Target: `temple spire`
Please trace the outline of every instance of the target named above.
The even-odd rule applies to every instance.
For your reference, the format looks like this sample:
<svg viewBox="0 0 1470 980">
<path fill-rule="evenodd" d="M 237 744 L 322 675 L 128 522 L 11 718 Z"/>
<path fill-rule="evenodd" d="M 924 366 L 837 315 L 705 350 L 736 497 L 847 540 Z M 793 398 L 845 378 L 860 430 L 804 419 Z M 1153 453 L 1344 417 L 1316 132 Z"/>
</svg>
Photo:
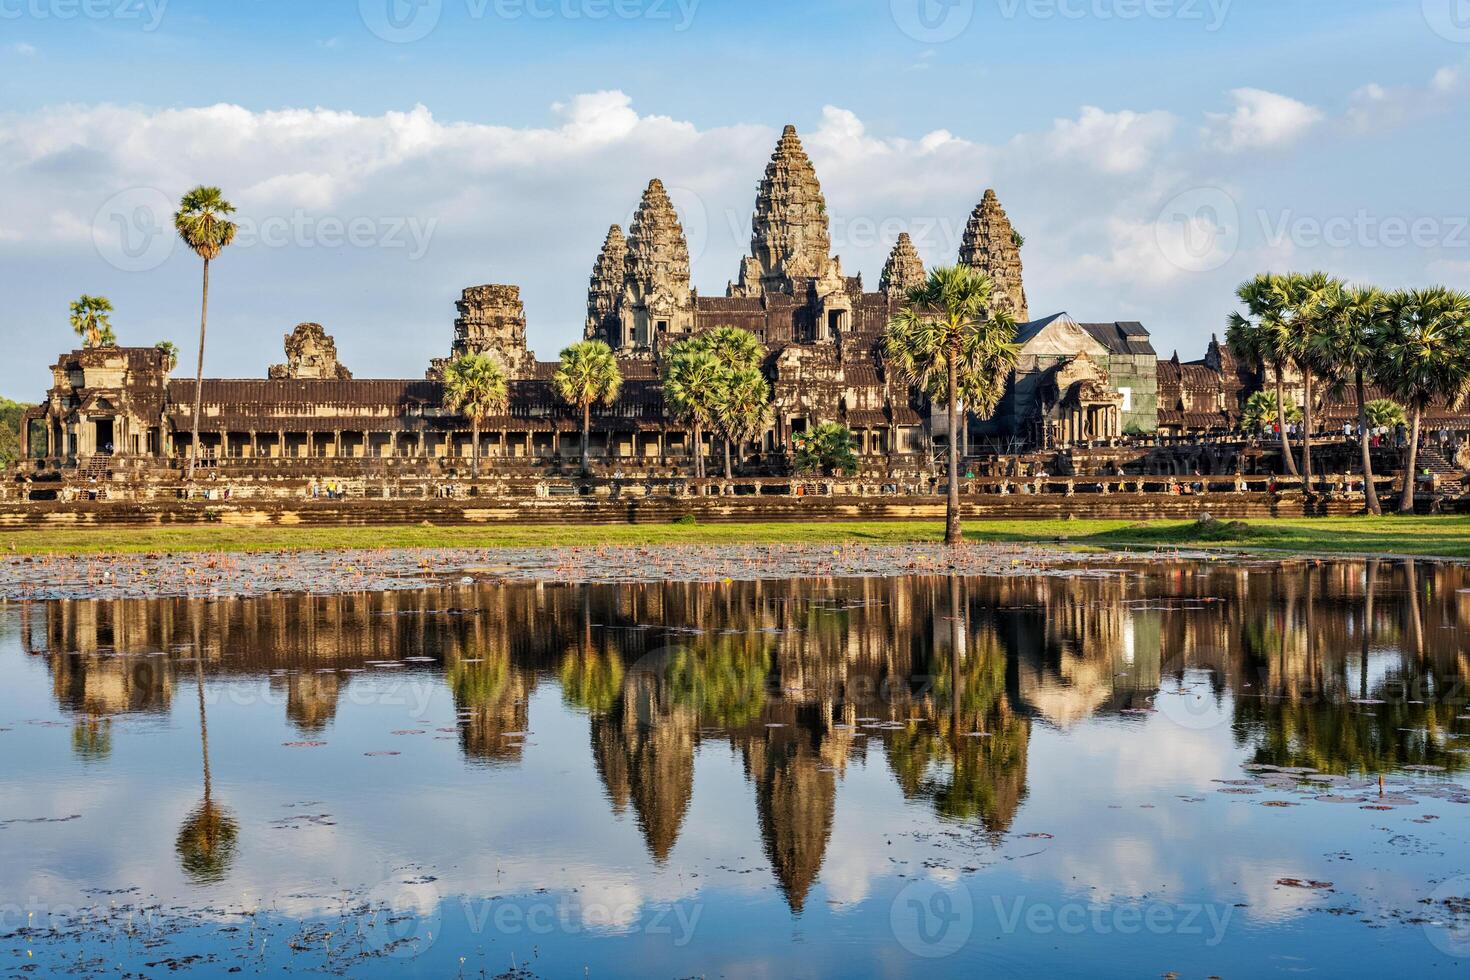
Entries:
<svg viewBox="0 0 1470 980">
<path fill-rule="evenodd" d="M 738 286 L 730 287 L 733 295 L 758 296 L 765 292 L 793 292 L 793 280 L 822 277 L 831 263 L 831 242 L 826 203 L 814 169 L 794 126 L 787 125 L 774 151 L 759 187 L 752 224 L 751 255 L 744 260 Z"/>
<path fill-rule="evenodd" d="M 588 312 L 585 334 L 586 339 L 601 339 L 616 349 L 622 344 L 618 332 L 618 307 L 626 276 L 628 245 L 620 226 L 613 224 L 609 230 L 596 262 L 590 279 L 588 295 Z"/>
<path fill-rule="evenodd" d="M 1018 322 L 1029 322 L 1029 311 L 1024 288 L 1019 239 L 993 189 L 987 189 L 980 204 L 974 209 L 964 234 L 959 255 L 959 263 L 982 271 L 993 279 L 999 296 L 996 308 L 1009 310 Z"/>
<path fill-rule="evenodd" d="M 657 338 L 692 332 L 694 324 L 694 307 L 690 279 L 690 259 L 686 238 L 676 211 L 661 181 L 653 178 L 647 186 L 629 230 L 621 316 L 623 345 L 651 350 Z"/>
<path fill-rule="evenodd" d="M 926 272 L 923 264 L 908 233 L 904 232 L 900 235 L 887 260 L 880 279 L 880 290 L 888 295 L 890 299 L 901 300 L 911 288 L 923 283 L 926 277 Z"/>
</svg>

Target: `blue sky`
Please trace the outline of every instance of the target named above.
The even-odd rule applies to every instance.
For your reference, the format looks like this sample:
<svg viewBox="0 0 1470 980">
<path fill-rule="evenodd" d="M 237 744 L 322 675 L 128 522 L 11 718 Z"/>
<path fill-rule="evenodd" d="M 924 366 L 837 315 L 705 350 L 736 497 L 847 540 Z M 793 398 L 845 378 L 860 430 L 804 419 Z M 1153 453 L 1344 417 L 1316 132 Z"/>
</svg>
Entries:
<svg viewBox="0 0 1470 980">
<path fill-rule="evenodd" d="M 174 339 L 190 358 L 198 264 L 178 249 L 128 257 L 107 240 L 135 217 L 161 213 L 190 183 L 219 183 L 261 233 L 217 266 L 208 374 L 258 377 L 279 354 L 280 337 L 302 319 L 324 322 L 358 376 L 415 376 L 448 347 L 458 289 L 487 280 L 522 285 L 533 347 L 546 359 L 579 333 L 590 264 L 610 222 L 625 223 L 647 178 L 663 177 L 689 225 L 698 288 L 720 293 L 746 247 L 753 189 L 783 123 L 798 125 L 823 181 L 845 270 L 874 282 L 894 234 L 909 229 L 927 262 L 951 261 L 966 213 L 992 185 L 1027 238 L 1026 273 L 1034 313 L 1145 321 L 1161 351 L 1197 356 L 1230 307 L 1231 286 L 1262 267 L 1315 267 L 1384 284 L 1470 283 L 1465 157 L 1470 76 L 1470 2 L 1460 0 L 531 0 L 0 0 L 0 333 L 15 356 L 0 361 L 0 393 L 34 400 L 46 386 L 45 366 L 67 345 L 66 302 L 83 292 L 108 294 L 123 342 Z"/>
</svg>

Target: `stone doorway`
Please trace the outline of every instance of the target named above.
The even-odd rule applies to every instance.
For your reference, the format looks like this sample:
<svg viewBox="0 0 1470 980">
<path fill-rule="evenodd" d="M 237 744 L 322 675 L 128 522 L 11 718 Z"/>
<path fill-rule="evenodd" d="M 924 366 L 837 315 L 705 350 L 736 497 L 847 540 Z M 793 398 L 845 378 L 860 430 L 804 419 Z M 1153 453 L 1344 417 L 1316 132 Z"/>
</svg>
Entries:
<svg viewBox="0 0 1470 980">
<path fill-rule="evenodd" d="M 106 453 L 111 454 L 114 450 L 114 418 L 100 418 L 94 420 L 95 430 L 95 452 L 100 453 Z"/>
</svg>

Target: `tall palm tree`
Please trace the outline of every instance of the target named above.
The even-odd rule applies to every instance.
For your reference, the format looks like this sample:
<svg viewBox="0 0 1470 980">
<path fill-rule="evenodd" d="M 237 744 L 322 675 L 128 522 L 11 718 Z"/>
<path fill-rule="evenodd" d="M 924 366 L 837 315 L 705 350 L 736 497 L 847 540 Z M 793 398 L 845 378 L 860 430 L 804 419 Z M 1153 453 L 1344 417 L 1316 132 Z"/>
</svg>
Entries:
<svg viewBox="0 0 1470 980">
<path fill-rule="evenodd" d="M 1400 513 L 1413 513 L 1415 480 L 1421 423 L 1425 409 L 1437 399 L 1456 407 L 1470 388 L 1470 295 L 1441 287 L 1393 293 L 1388 299 L 1383 369 L 1379 381 L 1410 409 L 1410 435 L 1405 461 L 1405 474 L 1400 503 Z"/>
<path fill-rule="evenodd" d="M 993 280 L 966 265 L 932 269 L 927 280 L 909 291 L 905 304 L 887 325 L 883 342 L 884 355 L 891 369 L 911 385 L 922 390 L 932 403 L 946 405 L 948 417 L 948 487 L 945 542 L 951 546 L 961 543 L 959 488 L 959 418 L 962 399 L 981 419 L 992 415 L 1000 399 L 1018 354 L 1015 323 L 1009 313 L 992 310 Z"/>
<path fill-rule="evenodd" d="M 1276 275 L 1263 273 L 1237 288 L 1237 297 L 1246 307 L 1247 313 L 1231 312 L 1227 328 L 1227 343 L 1236 354 L 1250 363 L 1263 375 L 1270 369 L 1274 376 L 1278 426 L 1284 467 L 1290 476 L 1299 476 L 1287 429 L 1286 404 L 1283 374 L 1288 363 L 1285 294 Z"/>
<path fill-rule="evenodd" d="M 569 346 L 561 352 L 559 365 L 552 379 L 554 389 L 560 398 L 581 412 L 581 463 L 584 474 L 589 471 L 590 414 L 592 405 L 598 403 L 611 404 L 616 400 L 623 381 L 614 353 L 606 343 L 596 340 L 589 340 Z"/>
<path fill-rule="evenodd" d="M 1380 350 L 1385 335 L 1387 309 L 1384 295 L 1374 287 L 1358 287 L 1338 291 L 1326 327 L 1311 342 L 1313 359 L 1319 363 L 1337 363 L 1342 374 L 1351 372 L 1357 400 L 1361 467 L 1364 482 L 1365 506 L 1369 514 L 1381 515 L 1382 511 L 1375 487 L 1371 455 L 1371 428 L 1368 412 L 1367 379 L 1377 368 L 1381 359 Z"/>
<path fill-rule="evenodd" d="M 488 417 L 504 410 L 508 403 L 508 384 L 506 376 L 499 364 L 489 354 L 465 354 L 448 364 L 444 372 L 444 402 L 447 407 L 468 417 L 472 428 L 472 478 L 478 479 L 480 452 L 480 427 Z"/>
<path fill-rule="evenodd" d="M 758 368 L 765 356 L 765 350 L 759 339 L 752 332 L 733 326 L 718 326 L 694 338 L 693 343 L 712 354 L 731 371 Z"/>
<path fill-rule="evenodd" d="M 769 383 L 757 367 L 738 369 L 730 376 L 716 414 L 716 419 L 725 443 L 725 480 L 734 479 L 731 452 L 732 445 L 739 447 L 759 437 L 771 424 L 773 413 Z"/>
<path fill-rule="evenodd" d="M 70 326 L 82 338 L 85 347 L 92 348 L 116 345 L 116 337 L 110 323 L 110 314 L 114 311 L 111 302 L 105 297 L 84 295 L 70 305 Z"/>
<path fill-rule="evenodd" d="M 693 437 L 694 473 L 696 480 L 705 478 L 703 439 L 704 428 L 715 422 L 730 374 L 728 368 L 714 355 L 697 344 L 684 342 L 673 345 L 665 363 L 663 389 L 666 404 L 676 417 L 690 424 Z"/>
<path fill-rule="evenodd" d="M 1304 379 L 1302 472 L 1304 493 L 1313 494 L 1311 454 L 1315 404 L 1314 385 L 1319 379 L 1328 389 L 1335 383 L 1341 370 L 1341 363 L 1330 346 L 1322 343 L 1322 336 L 1328 330 L 1332 314 L 1344 287 L 1341 282 L 1321 272 L 1303 274 L 1294 273 L 1278 278 L 1278 287 L 1285 291 L 1288 322 L 1284 346 Z"/>
<path fill-rule="evenodd" d="M 199 455 L 199 427 L 202 405 L 202 381 L 206 336 L 210 264 L 235 238 L 237 226 L 226 217 L 236 210 L 224 197 L 218 187 L 198 186 L 186 193 L 175 216 L 175 227 L 182 240 L 203 260 L 203 279 L 200 332 L 191 436 L 190 456 L 185 479 L 192 480 Z"/>
<path fill-rule="evenodd" d="M 758 373 L 765 354 L 765 348 L 758 338 L 748 330 L 723 324 L 703 333 L 687 342 L 690 347 L 705 350 L 716 358 L 729 374 L 728 380 L 732 385 L 735 375 L 745 372 L 749 386 L 746 395 L 755 394 L 754 382 L 750 380 L 749 371 Z M 725 411 L 717 408 L 715 420 L 722 437 L 726 480 L 732 479 L 732 434 L 722 422 Z M 728 384 L 722 394 L 727 399 L 734 393 Z"/>
</svg>

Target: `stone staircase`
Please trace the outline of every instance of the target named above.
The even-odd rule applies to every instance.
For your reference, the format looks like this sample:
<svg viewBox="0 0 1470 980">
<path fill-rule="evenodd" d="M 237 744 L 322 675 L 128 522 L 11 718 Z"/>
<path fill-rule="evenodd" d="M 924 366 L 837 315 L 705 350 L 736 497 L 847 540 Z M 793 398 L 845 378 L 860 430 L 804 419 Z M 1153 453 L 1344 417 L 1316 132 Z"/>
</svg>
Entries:
<svg viewBox="0 0 1470 980">
<path fill-rule="evenodd" d="M 111 462 L 111 453 L 99 453 L 94 455 L 80 458 L 78 462 L 77 479 L 85 481 L 100 481 L 106 478 L 107 472 Z"/>
<path fill-rule="evenodd" d="M 1466 492 L 1462 478 L 1464 472 L 1446 459 L 1436 446 L 1422 445 L 1419 450 L 1416 476 L 1427 470 L 1436 477 L 1436 491 L 1446 495 L 1457 496 Z"/>
</svg>

